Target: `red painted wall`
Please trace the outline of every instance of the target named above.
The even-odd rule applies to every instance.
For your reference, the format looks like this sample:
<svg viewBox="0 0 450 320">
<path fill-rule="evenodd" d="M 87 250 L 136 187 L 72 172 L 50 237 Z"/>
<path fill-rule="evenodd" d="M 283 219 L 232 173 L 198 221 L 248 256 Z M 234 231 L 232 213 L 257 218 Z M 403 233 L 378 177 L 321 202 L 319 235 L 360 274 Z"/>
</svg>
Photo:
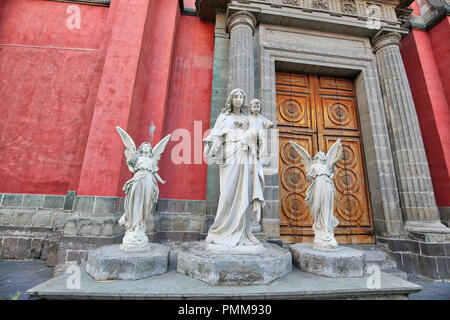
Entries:
<svg viewBox="0 0 450 320">
<path fill-rule="evenodd" d="M 445 91 L 450 86 L 450 80 L 448 76 L 450 44 L 449 39 L 448 19 L 444 19 L 441 23 L 427 31 L 412 30 L 402 41 L 401 51 L 419 120 L 433 184 L 437 205 L 446 207 L 450 206 L 450 115 L 448 95 Z"/>
<path fill-rule="evenodd" d="M 178 2 L 170 0 L 140 0 L 130 4 L 128 0 L 117 0 L 111 4 L 111 14 L 115 16 L 110 44 L 108 49 L 88 141 L 78 191 L 78 195 L 123 196 L 122 186 L 131 175 L 126 166 L 123 154 L 124 147 L 115 129 L 116 124 L 120 126 L 130 134 L 137 145 L 149 140 L 149 126 L 153 122 L 156 128 L 153 141 L 159 141 L 163 132 L 165 112 L 167 104 L 172 53 L 175 41 L 179 11 Z"/>
<path fill-rule="evenodd" d="M 105 37 L 105 26 L 108 8 L 95 6 L 79 5 L 81 17 L 81 29 L 70 30 L 65 23 L 71 14 L 66 11 L 69 4 L 56 2 L 33 0 L 1 0 L 0 5 L 0 111 L 2 115 L 0 119 L 0 192 L 11 193 L 28 193 L 65 194 L 73 185 L 79 171 L 85 147 L 82 137 L 87 135 L 87 128 L 84 123 L 89 122 L 92 115 L 92 108 L 88 102 L 92 89 L 96 87 L 95 78 L 100 71 L 97 64 L 102 60 L 99 56 L 102 41 Z"/>
<path fill-rule="evenodd" d="M 183 3 L 185 8 L 195 9 L 196 8 L 195 5 L 196 0 L 184 0 L 184 2 Z"/>
<path fill-rule="evenodd" d="M 445 93 L 447 102 L 450 103 L 450 17 L 447 17 L 440 22 L 435 26 L 429 30 L 428 34 L 430 39 L 433 50 L 433 54 L 435 58 L 437 68 L 443 85 L 443 89 Z M 450 126 L 450 123 L 447 125 Z"/>
<path fill-rule="evenodd" d="M 206 200 L 207 165 L 203 160 L 203 133 L 210 128 L 210 118 L 214 45 L 214 24 L 201 22 L 198 17 L 182 15 L 180 19 L 177 36 L 174 59 L 173 59 L 167 112 L 165 120 L 165 133 L 173 132 L 172 140 L 168 145 L 167 150 L 161 160 L 161 167 L 160 174 L 162 178 L 168 181 L 166 185 L 160 185 L 161 198 Z M 185 146 L 190 146 L 189 151 L 185 149 L 180 152 L 176 146 L 185 143 L 181 137 L 176 138 L 177 132 L 188 133 Z M 176 158 L 180 153 L 183 157 L 183 152 L 190 153 L 190 157 L 186 157 L 187 163 L 179 163 Z"/>
<path fill-rule="evenodd" d="M 0 120 L 0 178 L 2 182 L 0 192 L 18 193 L 64 194 L 69 190 L 76 190 L 78 195 L 123 196 L 122 186 L 131 175 L 125 164 L 122 142 L 114 127 L 119 125 L 130 133 L 137 144 L 150 140 L 154 144 L 170 132 L 182 127 L 194 137 L 194 120 L 201 124 L 197 131 L 198 141 L 191 141 L 191 148 L 197 147 L 197 153 L 202 154 L 202 133 L 209 128 L 214 42 L 214 25 L 201 22 L 196 16 L 180 16 L 178 1 L 168 0 L 138 0 L 130 4 L 127 0 L 114 0 L 110 7 L 75 5 L 80 11 L 80 29 L 68 29 L 66 22 L 73 13 L 66 10 L 71 4 L 41 0 L 8 0 L 0 2 L 0 107 L 3 116 Z M 171 150 L 178 142 L 169 142 L 164 158 L 160 161 L 161 175 L 169 182 L 161 188 L 161 198 L 194 199 L 205 199 L 207 167 L 201 156 L 194 156 L 198 163 L 176 164 L 171 159 Z M 148 131 L 152 123 L 155 128 L 152 139 Z"/>
</svg>

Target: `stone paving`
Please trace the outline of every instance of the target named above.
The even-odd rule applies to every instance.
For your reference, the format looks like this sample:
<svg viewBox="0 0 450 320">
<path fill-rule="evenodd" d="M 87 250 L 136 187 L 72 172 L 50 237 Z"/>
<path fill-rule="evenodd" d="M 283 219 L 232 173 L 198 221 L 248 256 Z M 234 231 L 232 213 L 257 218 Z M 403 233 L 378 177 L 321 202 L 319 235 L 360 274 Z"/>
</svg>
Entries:
<svg viewBox="0 0 450 320">
<path fill-rule="evenodd" d="M 47 267 L 44 261 L 38 260 L 0 260 L 0 300 L 5 299 L 10 299 L 17 291 L 21 292 L 19 300 L 33 299 L 26 295 L 26 291 L 31 288 L 52 278 L 53 274 L 53 267 Z M 408 280 L 423 287 L 421 292 L 409 295 L 411 300 L 450 300 L 450 283 L 444 282 L 433 282 L 425 281 L 417 277 L 413 277 Z"/>
<path fill-rule="evenodd" d="M 38 260 L 0 260 L 0 299 L 9 299 L 18 291 L 22 292 L 18 299 L 21 300 L 32 299 L 26 295 L 26 291 L 31 288 L 52 278 L 53 274 L 53 268 L 46 266 L 44 261 Z M 417 294 L 417 299 L 450 299 L 450 284 L 446 283 L 444 284 L 440 283 L 440 284 L 424 282 L 424 284 L 420 284 L 425 288 L 424 292 Z"/>
<path fill-rule="evenodd" d="M 20 291 L 21 293 L 18 299 L 21 300 L 26 300 L 31 299 L 24 293 L 29 289 L 53 277 L 53 267 L 47 267 L 45 261 L 39 260 L 0 260 L 0 299 L 10 299 L 10 297 L 15 295 L 17 291 Z"/>
<path fill-rule="evenodd" d="M 410 300 L 450 300 L 450 282 L 437 282 L 425 281 L 417 277 L 413 276 L 408 279 L 408 281 L 412 282 L 419 285 L 423 288 L 421 292 L 409 295 Z"/>
</svg>

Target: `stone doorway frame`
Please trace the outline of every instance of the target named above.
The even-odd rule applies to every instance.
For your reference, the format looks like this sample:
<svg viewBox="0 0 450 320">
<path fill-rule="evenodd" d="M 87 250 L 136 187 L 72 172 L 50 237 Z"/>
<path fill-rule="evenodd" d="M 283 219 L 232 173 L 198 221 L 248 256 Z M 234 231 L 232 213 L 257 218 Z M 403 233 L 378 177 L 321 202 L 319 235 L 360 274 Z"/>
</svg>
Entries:
<svg viewBox="0 0 450 320">
<path fill-rule="evenodd" d="M 262 102 L 265 116 L 272 121 L 277 120 L 276 109 L 275 71 L 290 71 L 350 78 L 354 81 L 358 107 L 370 195 L 375 233 L 376 237 L 389 238 L 397 238 L 403 236 L 403 222 L 392 155 L 386 117 L 375 57 L 373 53 L 369 38 L 344 36 L 307 30 L 270 25 L 260 24 L 258 28 L 257 37 L 255 45 L 258 55 L 255 60 L 255 86 Z M 265 176 L 266 182 L 266 188 L 265 193 L 266 205 L 263 210 L 263 231 L 271 238 L 280 239 L 280 222 L 278 180 L 278 174 Z M 330 53 L 330 48 L 296 45 L 293 36 L 306 34 L 330 39 L 335 38 L 338 46 Z M 344 48 L 344 41 L 359 41 L 362 51 L 354 51 Z M 274 30 L 279 36 L 276 41 L 268 39 L 265 34 Z M 275 156 L 278 162 L 278 149 Z"/>
</svg>

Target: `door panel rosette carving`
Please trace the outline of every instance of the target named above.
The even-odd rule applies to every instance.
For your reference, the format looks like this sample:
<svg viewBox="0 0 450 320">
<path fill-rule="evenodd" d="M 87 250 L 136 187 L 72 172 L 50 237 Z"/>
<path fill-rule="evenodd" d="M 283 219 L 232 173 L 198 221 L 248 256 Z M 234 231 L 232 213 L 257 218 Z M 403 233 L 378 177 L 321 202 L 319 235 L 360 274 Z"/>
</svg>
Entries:
<svg viewBox="0 0 450 320">
<path fill-rule="evenodd" d="M 324 128 L 329 129 L 357 130 L 358 129 L 357 117 L 355 109 L 356 103 L 355 99 L 340 99 L 325 97 L 321 97 L 322 106 L 324 118 Z"/>
<path fill-rule="evenodd" d="M 361 218 L 363 210 L 362 210 L 360 201 L 356 195 L 349 193 L 344 194 L 337 194 L 335 201 L 335 212 L 337 212 L 338 216 L 337 218 L 345 224 L 345 222 L 356 222 Z"/>
<path fill-rule="evenodd" d="M 359 139 L 347 139 L 342 141 L 343 150 L 341 159 L 336 165 L 336 171 L 333 180 L 336 188 L 335 207 L 336 216 L 340 222 L 338 227 L 349 227 L 370 226 L 367 200 L 366 187 L 364 177 L 363 168 L 361 165 L 361 148 Z M 326 144 L 328 149 L 335 142 L 336 138 L 332 137 L 326 137 Z"/>
<path fill-rule="evenodd" d="M 279 103 L 278 106 L 279 114 L 278 121 L 280 125 L 294 125 L 298 127 L 307 128 L 311 128 L 311 117 L 310 96 L 307 94 L 299 94 L 291 95 L 287 94 L 278 94 Z"/>
<path fill-rule="evenodd" d="M 288 193 L 283 197 L 282 202 L 282 212 L 287 218 L 296 222 L 302 222 L 303 226 L 305 220 L 310 216 L 309 210 L 305 202 L 305 195 L 297 192 L 291 192 L 293 193 Z"/>
<path fill-rule="evenodd" d="M 280 157 L 285 164 L 290 165 L 295 165 L 302 170 L 304 170 L 301 164 L 301 158 L 299 154 L 295 150 L 289 142 L 289 140 L 293 140 L 304 148 L 309 152 L 311 152 L 313 148 L 313 136 L 304 136 L 299 139 L 297 136 L 296 138 L 290 137 L 280 136 Z"/>
</svg>

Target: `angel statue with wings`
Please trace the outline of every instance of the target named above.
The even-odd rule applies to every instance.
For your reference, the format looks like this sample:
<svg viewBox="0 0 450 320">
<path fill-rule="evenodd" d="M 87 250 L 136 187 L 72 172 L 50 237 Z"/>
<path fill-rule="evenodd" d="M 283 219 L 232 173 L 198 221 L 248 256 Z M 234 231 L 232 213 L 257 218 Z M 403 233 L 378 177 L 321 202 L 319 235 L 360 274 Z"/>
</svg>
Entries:
<svg viewBox="0 0 450 320">
<path fill-rule="evenodd" d="M 333 216 L 334 208 L 334 204 L 335 188 L 332 180 L 335 172 L 335 164 L 341 159 L 342 153 L 342 146 L 339 138 L 332 146 L 326 155 L 321 151 L 317 152 L 312 160 L 305 148 L 292 141 L 289 142 L 302 158 L 302 163 L 307 174 L 307 181 L 314 179 L 307 191 L 305 201 L 310 210 L 314 221 L 313 228 L 315 236 L 313 246 L 314 249 L 325 251 L 334 251 L 338 249 L 338 245 L 334 237 L 334 229 L 338 224 L 338 220 Z"/>
<path fill-rule="evenodd" d="M 120 135 L 126 149 L 124 152 L 129 170 L 134 173 L 134 176 L 126 182 L 123 188 L 126 194 L 124 205 L 124 213 L 120 219 L 119 224 L 124 227 L 126 231 L 122 242 L 121 249 L 126 251 L 133 252 L 144 250 L 148 247 L 148 238 L 145 233 L 146 231 L 146 218 L 157 201 L 159 193 L 158 182 L 165 184 L 166 183 L 158 174 L 158 162 L 170 138 L 171 134 L 165 137 L 152 149 L 150 142 L 144 142 L 137 150 L 134 142 L 128 134 L 124 130 L 117 126 L 116 128 Z"/>
</svg>

